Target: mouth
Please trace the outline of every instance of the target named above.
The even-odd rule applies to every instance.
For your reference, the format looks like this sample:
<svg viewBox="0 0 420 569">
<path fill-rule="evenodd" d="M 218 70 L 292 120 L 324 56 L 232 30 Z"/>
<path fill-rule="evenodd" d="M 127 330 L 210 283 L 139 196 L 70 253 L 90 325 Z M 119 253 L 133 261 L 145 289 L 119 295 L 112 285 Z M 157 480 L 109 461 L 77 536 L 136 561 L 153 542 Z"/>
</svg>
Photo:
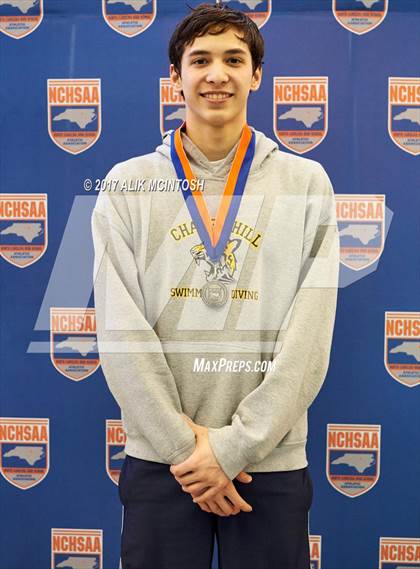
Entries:
<svg viewBox="0 0 420 569">
<path fill-rule="evenodd" d="M 209 92 L 205 93 L 201 93 L 200 96 L 201 96 L 207 100 L 212 103 L 222 103 L 233 97 L 233 93 L 223 92 Z"/>
</svg>

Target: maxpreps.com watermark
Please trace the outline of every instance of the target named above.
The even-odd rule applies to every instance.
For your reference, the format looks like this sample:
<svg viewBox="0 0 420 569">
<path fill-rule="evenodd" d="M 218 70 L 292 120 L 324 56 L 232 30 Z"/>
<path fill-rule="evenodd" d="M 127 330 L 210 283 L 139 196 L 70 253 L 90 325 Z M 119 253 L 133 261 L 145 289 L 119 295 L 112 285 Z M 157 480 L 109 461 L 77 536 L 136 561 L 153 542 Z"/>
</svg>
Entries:
<svg viewBox="0 0 420 569">
<path fill-rule="evenodd" d="M 190 181 L 186 179 L 153 178 L 147 179 L 113 179 L 109 178 L 105 179 L 94 179 L 86 178 L 83 183 L 83 187 L 86 192 L 94 191 L 99 192 L 158 192 L 195 191 L 204 191 L 204 179 L 193 179 Z"/>
<path fill-rule="evenodd" d="M 276 365 L 276 361 L 266 360 L 258 360 L 228 359 L 223 357 L 218 359 L 198 358 L 194 358 L 193 372 L 202 373 L 220 373 L 224 372 L 237 373 L 244 373 L 259 372 L 268 373 L 274 370 Z"/>
</svg>

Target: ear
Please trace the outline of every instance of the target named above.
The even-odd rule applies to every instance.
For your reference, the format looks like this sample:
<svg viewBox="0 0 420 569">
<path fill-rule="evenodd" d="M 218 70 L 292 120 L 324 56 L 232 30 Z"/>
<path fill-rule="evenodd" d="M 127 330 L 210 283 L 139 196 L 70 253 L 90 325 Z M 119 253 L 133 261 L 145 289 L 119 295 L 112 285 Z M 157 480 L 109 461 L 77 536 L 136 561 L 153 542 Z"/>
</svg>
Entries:
<svg viewBox="0 0 420 569">
<path fill-rule="evenodd" d="M 182 90 L 182 81 L 181 76 L 175 69 L 174 65 L 170 63 L 169 74 L 170 78 L 172 86 L 173 86 L 175 91 L 177 92 L 181 92 Z"/>
<path fill-rule="evenodd" d="M 250 90 L 252 91 L 256 91 L 259 89 L 262 79 L 262 66 L 260 66 L 260 67 L 256 69 L 254 73 L 252 78 Z"/>
</svg>

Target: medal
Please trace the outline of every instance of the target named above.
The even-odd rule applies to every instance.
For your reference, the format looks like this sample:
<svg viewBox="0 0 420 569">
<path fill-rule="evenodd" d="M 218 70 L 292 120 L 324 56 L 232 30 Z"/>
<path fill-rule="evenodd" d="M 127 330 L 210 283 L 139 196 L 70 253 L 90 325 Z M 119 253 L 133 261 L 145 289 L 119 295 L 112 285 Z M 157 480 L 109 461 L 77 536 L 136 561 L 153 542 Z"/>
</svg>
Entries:
<svg viewBox="0 0 420 569">
<path fill-rule="evenodd" d="M 244 190 L 255 151 L 255 134 L 248 125 L 244 126 L 219 206 L 213 227 L 202 192 L 198 189 L 191 191 L 190 187 L 195 187 L 196 180 L 182 145 L 181 130 L 185 124 L 185 122 L 176 130 L 171 132 L 171 156 L 178 178 L 188 180 L 190 186 L 182 192 L 192 219 L 209 257 L 213 262 L 217 262 L 223 253 L 231 232 Z"/>
<path fill-rule="evenodd" d="M 208 306 L 214 308 L 222 307 L 226 304 L 228 297 L 228 288 L 220 281 L 215 280 L 207 283 L 202 287 L 201 292 L 201 297 L 204 303 Z"/>
<path fill-rule="evenodd" d="M 191 191 L 190 187 L 197 188 L 196 181 L 182 143 L 181 132 L 185 127 L 185 121 L 179 128 L 171 132 L 171 157 L 177 176 L 181 180 L 189 180 L 188 188 L 182 192 L 189 212 L 209 258 L 213 263 L 217 263 L 223 254 L 231 232 L 241 201 L 252 162 L 255 152 L 255 134 L 246 123 L 243 129 L 241 136 L 220 202 L 214 225 L 212 223 L 202 192 L 196 189 Z M 223 306 L 228 300 L 228 288 L 219 281 L 210 281 L 203 286 L 201 296 L 206 305 L 213 307 Z"/>
</svg>

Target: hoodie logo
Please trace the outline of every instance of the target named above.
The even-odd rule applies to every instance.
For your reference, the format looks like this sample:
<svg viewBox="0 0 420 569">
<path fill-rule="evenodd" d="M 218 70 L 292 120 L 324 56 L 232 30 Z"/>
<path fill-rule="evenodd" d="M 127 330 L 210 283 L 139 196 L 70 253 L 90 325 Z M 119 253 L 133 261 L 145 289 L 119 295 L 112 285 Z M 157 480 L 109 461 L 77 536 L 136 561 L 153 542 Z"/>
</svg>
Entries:
<svg viewBox="0 0 420 569">
<path fill-rule="evenodd" d="M 332 5 L 333 13 L 337 21 L 346 29 L 356 34 L 360 35 L 369 32 L 381 24 L 387 14 L 388 6 L 388 0 L 332 0 Z"/>
<path fill-rule="evenodd" d="M 325 139 L 328 129 L 328 77 L 273 77 L 273 127 L 276 137 L 283 146 L 299 154 L 304 154 L 319 145 Z"/>
<path fill-rule="evenodd" d="M 100 364 L 97 346 L 95 308 L 63 308 L 51 307 L 50 312 L 50 357 L 55 368 L 66 377 L 75 381 L 83 380 L 95 372 Z"/>
<path fill-rule="evenodd" d="M 106 470 L 108 475 L 113 482 L 118 485 L 121 469 L 126 455 L 125 454 L 126 434 L 121 420 L 116 420 L 106 419 Z"/>
<path fill-rule="evenodd" d="M 17 39 L 22 39 L 34 31 L 41 23 L 44 14 L 43 5 L 43 0 L 0 0 L 0 31 L 10 37 Z"/>
<path fill-rule="evenodd" d="M 101 79 L 48 79 L 48 129 L 50 137 L 55 144 L 62 149 L 72 154 L 79 154 L 94 145 L 101 133 Z"/>
<path fill-rule="evenodd" d="M 420 384 L 420 312 L 391 312 L 387 311 L 385 314 L 385 327 L 384 360 L 385 366 L 391 377 L 400 383 L 408 387 L 414 387 Z"/>
<path fill-rule="evenodd" d="M 395 144 L 408 153 L 414 155 L 420 154 L 420 78 L 404 78 L 390 77 L 388 90 L 389 94 L 388 103 L 388 131 L 391 138 Z"/>
<path fill-rule="evenodd" d="M 209 282 L 216 280 L 226 283 L 230 283 L 234 281 L 233 276 L 237 269 L 237 260 L 235 254 L 241 243 L 241 239 L 230 239 L 226 245 L 224 252 L 217 262 L 210 260 L 203 242 L 191 248 L 190 252 L 197 265 L 200 265 L 202 261 L 204 263 L 208 270 L 204 270 L 206 281 Z"/>
<path fill-rule="evenodd" d="M 380 441 L 381 425 L 335 424 L 327 424 L 327 441 L 326 472 L 328 481 L 337 491 L 351 498 L 359 496 L 369 491 L 378 481 L 380 472 Z"/>
<path fill-rule="evenodd" d="M 153 22 L 156 16 L 156 0 L 102 0 L 102 10 L 103 16 L 107 24 L 115 31 L 129 38 L 133 37 L 145 31 Z"/>
<path fill-rule="evenodd" d="M 51 528 L 51 569 L 65 569 L 69 568 L 76 569 L 102 569 L 103 543 L 103 533 L 102 529 L 73 529 Z"/>
<path fill-rule="evenodd" d="M 244 241 L 244 246 L 250 246 L 255 249 L 259 247 L 263 236 L 251 226 L 236 219 L 231 233 L 222 255 L 217 261 L 210 258 L 203 243 L 199 243 L 190 248 L 189 251 L 195 263 L 203 273 L 207 283 L 218 281 L 227 285 L 237 282 L 241 264 L 238 260 L 238 252 L 242 242 Z M 189 221 L 173 227 L 170 231 L 171 237 L 177 242 L 190 238 L 196 238 L 197 230 L 193 222 Z M 171 298 L 200 298 L 204 281 L 203 277 L 200 273 L 199 277 L 200 287 L 171 287 Z M 246 288 L 233 288 L 230 292 L 231 300 L 258 301 L 259 291 Z"/>
<path fill-rule="evenodd" d="M 378 260 L 384 248 L 385 222 L 385 195 L 372 195 L 336 194 L 335 199 L 340 241 L 340 260 L 343 265 L 355 271 L 367 268 Z"/>
<path fill-rule="evenodd" d="M 47 220 L 47 194 L 1 194 L 0 199 L 0 255 L 8 262 L 20 268 L 26 267 L 34 263 L 42 257 L 46 250 L 48 241 Z"/>
<path fill-rule="evenodd" d="M 50 461 L 49 456 L 49 418 L 5 418 L 1 417 L 0 422 L 0 472 L 7 481 L 16 487 L 25 490 L 39 484 L 46 476 L 49 470 Z"/>
<path fill-rule="evenodd" d="M 180 93 L 176 92 L 171 83 L 170 78 L 160 78 L 160 128 L 162 137 L 166 131 L 177 129 L 185 121 L 186 117 L 185 102 Z"/>
</svg>

